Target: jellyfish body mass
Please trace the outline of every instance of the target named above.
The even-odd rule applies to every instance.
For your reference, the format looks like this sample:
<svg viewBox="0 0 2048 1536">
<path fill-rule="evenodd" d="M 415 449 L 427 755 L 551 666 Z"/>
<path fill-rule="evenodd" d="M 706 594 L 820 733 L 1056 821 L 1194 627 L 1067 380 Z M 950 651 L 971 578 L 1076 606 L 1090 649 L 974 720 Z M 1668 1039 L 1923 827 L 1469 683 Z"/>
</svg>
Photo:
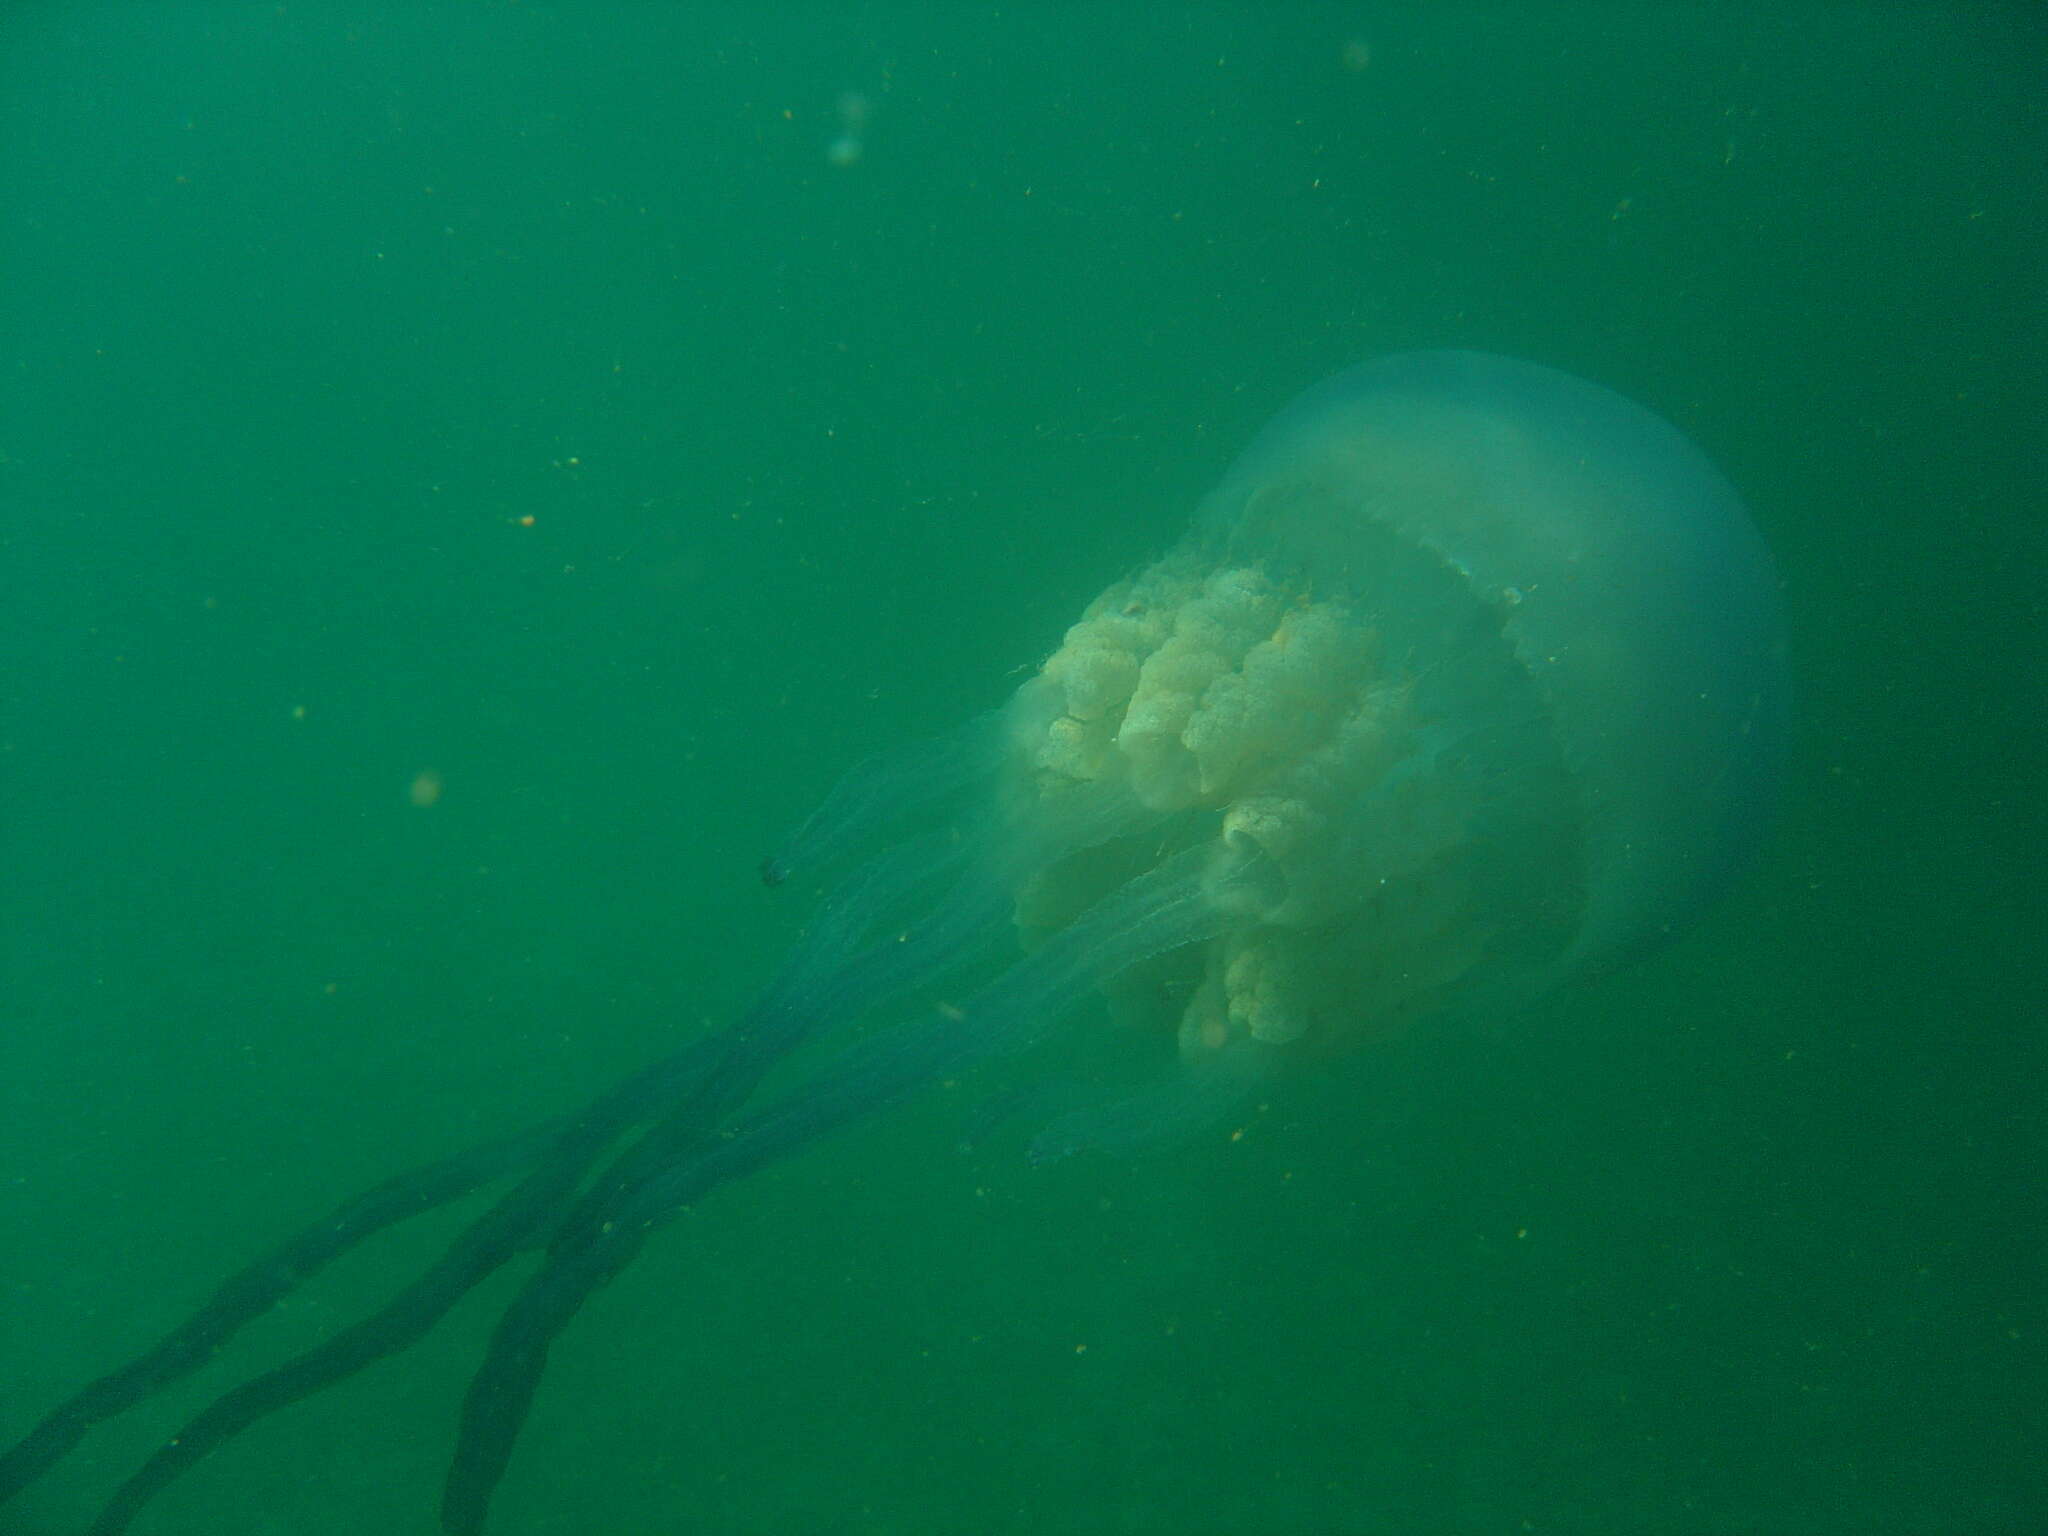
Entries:
<svg viewBox="0 0 2048 1536">
<path fill-rule="evenodd" d="M 1212 1120 L 1277 1071 L 1446 1011 L 1510 1009 L 1577 975 L 1628 960 L 1674 931 L 1724 884 L 1769 818 L 1787 728 L 1788 687 L 1773 565 L 1733 489 L 1671 425 L 1604 389 L 1540 367 L 1472 352 L 1422 352 L 1371 361 L 1327 381 L 1286 408 L 1230 467 L 1176 548 L 1102 592 L 1007 703 L 957 732 L 856 768 L 760 873 L 787 891 L 837 870 L 829 892 L 752 1009 L 557 1120 L 385 1182 L 248 1267 L 152 1351 L 89 1384 L 0 1458 L 0 1502 L 23 1489 L 102 1421 L 205 1365 L 228 1339 L 333 1259 L 387 1226 L 495 1183 L 508 1188 L 382 1309 L 226 1393 L 159 1447 L 91 1527 L 115 1536 L 154 1495 L 255 1422 L 411 1344 L 486 1276 L 522 1256 L 538 1256 L 503 1313 L 465 1400 L 441 1513 L 454 1536 L 480 1531 L 555 1340 L 585 1302 L 685 1208 L 920 1088 L 1047 1039 L 1085 998 L 1105 990 L 1160 1031 L 1156 1080 L 1138 1095 L 1077 1105 L 1037 1131 L 1034 1158 L 1127 1148 Z"/>
<path fill-rule="evenodd" d="M 1511 1006 L 1577 973 L 1629 958 L 1666 936 L 1719 887 L 1768 821 L 1786 725 L 1787 684 L 1773 564 L 1733 489 L 1673 427 L 1609 391 L 1551 370 L 1478 353 L 1427 352 L 1384 358 L 1338 375 L 1285 409 L 1231 467 L 1178 548 L 1100 594 L 1006 710 L 994 789 L 1027 820 L 1055 824 L 1076 806 L 1124 802 L 1129 830 L 1037 862 L 1017 889 L 1016 919 L 1026 933 L 1057 930 L 1166 850 L 1207 845 L 1204 898 L 1217 930 L 1152 966 L 1165 993 L 1185 999 L 1176 1028 L 1189 1063 L 1234 1050 L 1335 1047 L 1446 1007 Z"/>
</svg>

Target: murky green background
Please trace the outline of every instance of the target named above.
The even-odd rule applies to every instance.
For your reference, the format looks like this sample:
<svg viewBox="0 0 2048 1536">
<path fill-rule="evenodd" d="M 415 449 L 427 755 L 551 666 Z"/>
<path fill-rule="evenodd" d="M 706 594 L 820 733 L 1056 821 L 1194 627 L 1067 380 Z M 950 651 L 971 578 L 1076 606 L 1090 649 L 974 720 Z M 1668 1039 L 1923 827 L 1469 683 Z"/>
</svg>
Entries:
<svg viewBox="0 0 2048 1536">
<path fill-rule="evenodd" d="M 1804 706 L 1787 816 L 1767 860 L 1703 926 L 1647 967 L 1482 1030 L 1418 1035 L 1277 1100 L 1240 1141 L 1032 1170 L 1015 1137 L 957 1153 L 958 1096 L 938 1095 L 716 1200 L 672 1230 L 564 1338 L 496 1509 L 492 1532 L 2014 1532 L 2044 1529 L 2042 783 L 2044 27 L 2023 5 L 288 5 L 14 4 L 0 19 L 0 990 L 0 1436 L 150 1342 L 265 1245 L 399 1168 L 563 1107 L 742 1005 L 799 924 L 802 896 L 759 886 L 753 863 L 854 758 L 993 705 L 1101 584 L 1165 545 L 1237 446 L 1295 391 L 1361 356 L 1412 345 L 1479 345 L 1596 377 L 1679 421 L 1743 487 L 1783 565 Z M 456 1404 L 508 1276 L 416 1351 L 251 1432 L 155 1505 L 138 1536 L 430 1532 Z M 152 1444 L 234 1379 L 334 1330 L 439 1250 L 450 1216 L 363 1251 L 238 1342 L 215 1371 L 92 1437 L 0 1530 L 72 1534 Z"/>
</svg>

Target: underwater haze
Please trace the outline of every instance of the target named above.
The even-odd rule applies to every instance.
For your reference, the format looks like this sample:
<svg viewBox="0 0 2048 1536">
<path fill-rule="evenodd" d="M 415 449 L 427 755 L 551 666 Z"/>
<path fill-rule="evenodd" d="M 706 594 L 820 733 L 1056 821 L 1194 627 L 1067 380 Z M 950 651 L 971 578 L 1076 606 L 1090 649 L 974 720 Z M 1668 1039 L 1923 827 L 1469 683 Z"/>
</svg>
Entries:
<svg viewBox="0 0 2048 1536">
<path fill-rule="evenodd" d="M 996 707 L 1107 583 L 1171 547 L 1239 450 L 1298 392 L 1364 358 L 1421 347 L 1498 351 L 1600 382 L 1671 420 L 1738 486 L 1781 572 L 1798 706 L 1783 805 L 1755 863 L 1706 917 L 1644 963 L 1498 1016 L 1423 1027 L 1320 1063 L 1227 1122 L 1132 1156 L 1026 1157 L 1048 1115 L 1014 1061 L 933 1089 L 688 1211 L 564 1331 L 489 1518 L 492 1536 L 991 1533 L 2021 1533 L 2048 1529 L 2041 898 L 2048 367 L 2048 22 L 2034 5 L 1648 4 L 306 4 L 13 4 L 0 19 L 0 1395 L 0 1448 L 193 1313 L 226 1276 L 379 1179 L 563 1111 L 745 1009 L 802 932 L 810 899 L 756 873 L 850 764 Z M 520 1276 L 508 1267 L 414 1348 L 251 1428 L 150 1504 L 135 1536 L 431 1536 L 466 1385 Z M 443 1251 L 474 1204 L 427 1215 L 350 1254 L 164 1395 L 105 1425 L 0 1515 L 3 1536 L 75 1536 L 154 1448 L 229 1386 L 347 1326 Z"/>
</svg>

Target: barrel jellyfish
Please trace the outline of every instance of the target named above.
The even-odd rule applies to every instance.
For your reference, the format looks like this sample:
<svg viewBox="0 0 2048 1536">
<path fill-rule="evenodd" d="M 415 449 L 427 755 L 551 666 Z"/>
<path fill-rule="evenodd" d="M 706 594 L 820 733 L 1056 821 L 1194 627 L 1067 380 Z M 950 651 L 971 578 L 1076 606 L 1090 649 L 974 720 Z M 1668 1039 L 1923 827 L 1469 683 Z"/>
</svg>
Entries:
<svg viewBox="0 0 2048 1536">
<path fill-rule="evenodd" d="M 1102 591 L 1014 696 L 987 717 L 855 769 L 760 873 L 829 891 L 752 1009 L 563 1117 L 388 1180 L 240 1272 L 156 1348 L 84 1387 L 0 1458 L 0 1500 L 20 1491 L 101 1422 L 182 1377 L 333 1258 L 391 1224 L 495 1183 L 505 1192 L 378 1312 L 227 1392 L 166 1442 L 113 1497 L 93 1531 L 120 1532 L 152 1496 L 253 1422 L 408 1346 L 489 1273 L 533 1254 L 467 1392 L 442 1503 L 445 1530 L 479 1532 L 556 1338 L 585 1301 L 685 1207 L 916 1090 L 1054 1037 L 1081 1001 L 1107 988 L 1158 1031 L 1157 1082 L 1113 1101 L 1069 1106 L 1029 1139 L 1037 1161 L 1200 1132 L 1293 1067 L 1437 1016 L 1503 1010 L 1654 948 L 1725 885 L 1768 822 L 1788 724 L 1788 683 L 1773 563 L 1733 489 L 1673 426 L 1605 389 L 1529 363 L 1446 350 L 1392 356 L 1344 371 L 1284 408 L 1229 468 L 1176 548 Z M 757 1095 L 767 1071 L 802 1050 L 792 1087 Z"/>
</svg>

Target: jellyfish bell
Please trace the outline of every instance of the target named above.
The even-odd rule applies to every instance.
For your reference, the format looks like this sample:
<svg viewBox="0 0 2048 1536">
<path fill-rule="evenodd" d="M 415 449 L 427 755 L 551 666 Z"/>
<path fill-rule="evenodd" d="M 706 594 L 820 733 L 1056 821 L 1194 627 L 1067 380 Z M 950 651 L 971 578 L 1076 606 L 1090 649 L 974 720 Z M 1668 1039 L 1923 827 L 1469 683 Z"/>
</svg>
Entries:
<svg viewBox="0 0 2048 1536">
<path fill-rule="evenodd" d="M 1122 1147 L 1208 1112 L 1286 1058 L 1316 1056 L 1448 1010 L 1513 1008 L 1572 978 L 1637 957 L 1675 932 L 1724 882 L 1768 822 L 1786 729 L 1788 688 L 1775 568 L 1736 493 L 1669 423 L 1604 388 L 1534 365 L 1479 353 L 1439 351 L 1385 357 L 1339 374 L 1285 408 L 1227 470 L 1178 547 L 1098 595 L 996 720 L 925 764 L 976 770 L 1005 812 L 1015 922 L 1027 940 L 1058 932 L 1165 857 L 1193 849 L 1188 933 L 1167 953 L 1103 947 L 1096 980 L 1142 964 L 1153 993 L 1176 999 L 1179 1055 L 1200 1077 L 1059 1122 L 1033 1149 L 1042 1158 L 1094 1144 Z"/>
<path fill-rule="evenodd" d="M 1670 934 L 1723 886 L 1769 823 L 1787 739 L 1790 687 L 1775 565 L 1736 493 L 1703 454 L 1666 421 L 1606 389 L 1540 366 L 1472 352 L 1422 352 L 1381 359 L 1336 376 L 1287 408 L 1239 459 L 1203 509 L 1202 525 L 1228 547 L 1255 551 L 1269 541 L 1297 568 L 1323 574 L 1361 556 L 1327 512 L 1348 505 L 1353 535 L 1376 528 L 1452 573 L 1469 604 L 1493 617 L 1511 660 L 1551 723 L 1581 824 L 1585 906 L 1550 980 L 1640 953 Z"/>
</svg>

